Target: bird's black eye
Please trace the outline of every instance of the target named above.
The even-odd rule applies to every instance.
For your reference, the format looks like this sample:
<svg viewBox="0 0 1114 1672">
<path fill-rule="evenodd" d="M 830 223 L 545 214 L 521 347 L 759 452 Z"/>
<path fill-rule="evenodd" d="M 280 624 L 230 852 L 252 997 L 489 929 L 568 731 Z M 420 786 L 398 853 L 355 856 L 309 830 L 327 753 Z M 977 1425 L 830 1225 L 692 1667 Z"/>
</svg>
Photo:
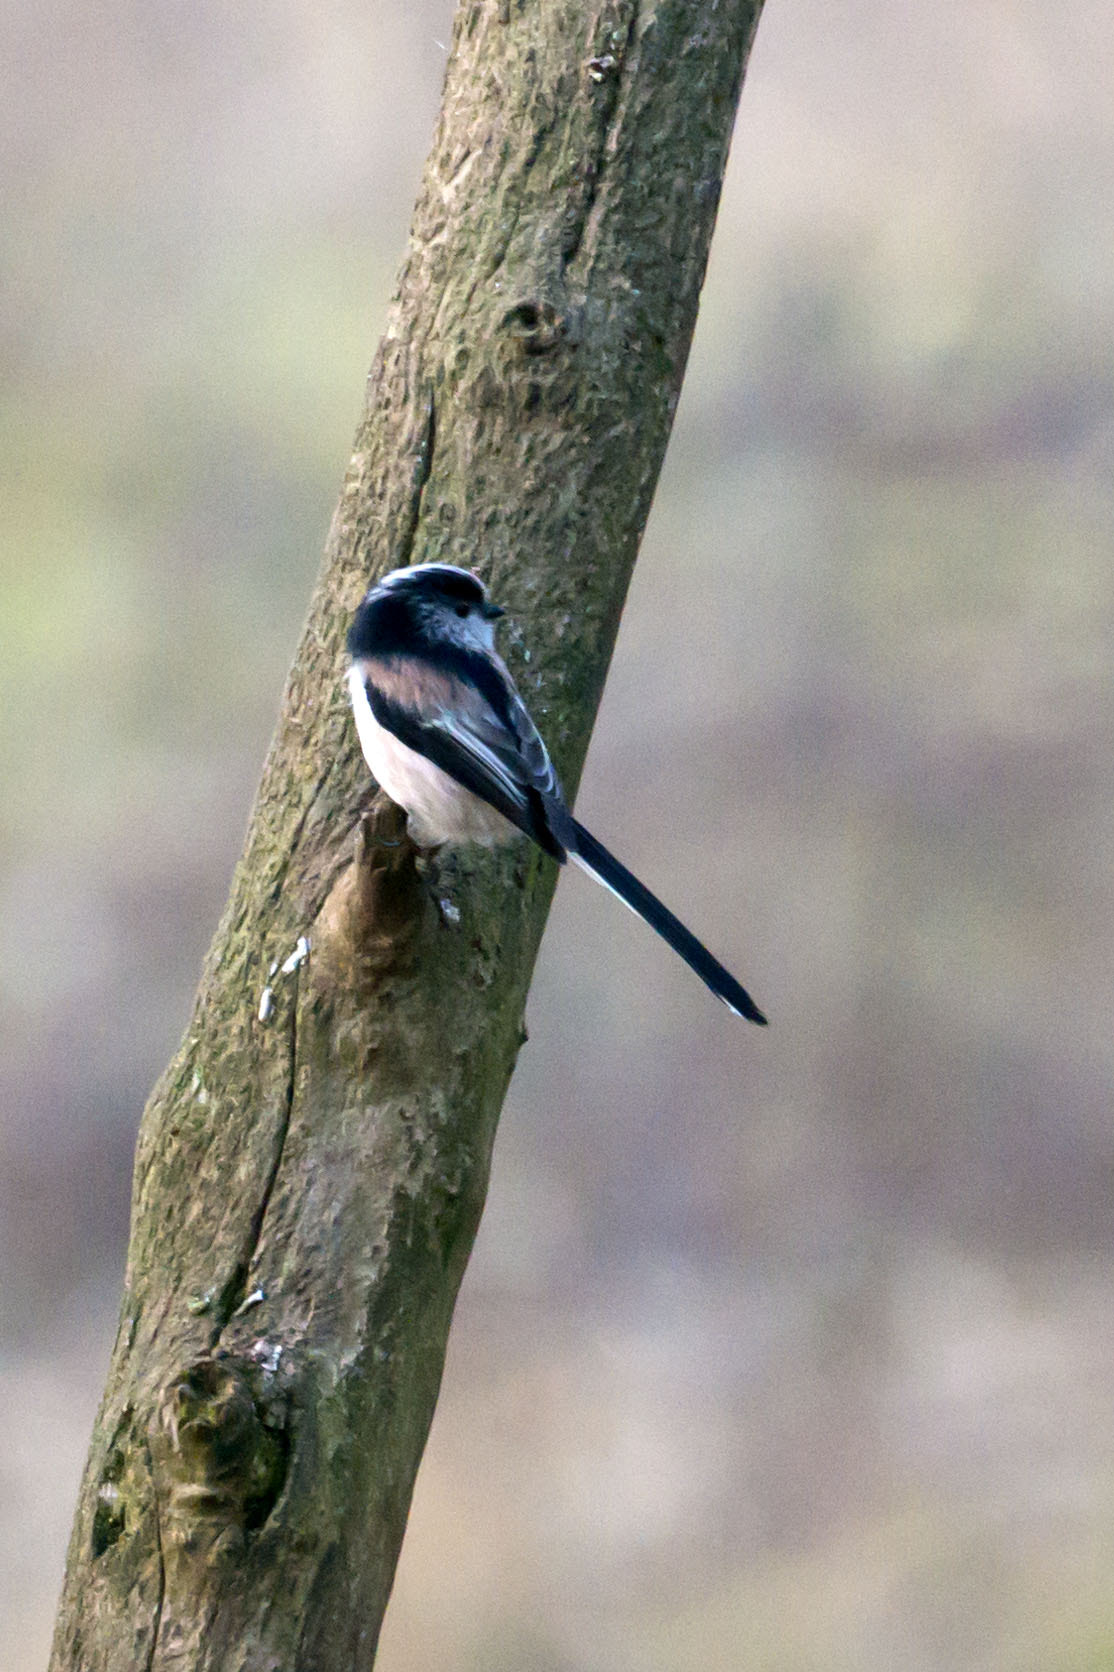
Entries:
<svg viewBox="0 0 1114 1672">
<path fill-rule="evenodd" d="M 470 614 L 470 606 L 463 603 L 458 603 L 455 607 L 455 612 L 458 617 L 465 618 Z"/>
</svg>

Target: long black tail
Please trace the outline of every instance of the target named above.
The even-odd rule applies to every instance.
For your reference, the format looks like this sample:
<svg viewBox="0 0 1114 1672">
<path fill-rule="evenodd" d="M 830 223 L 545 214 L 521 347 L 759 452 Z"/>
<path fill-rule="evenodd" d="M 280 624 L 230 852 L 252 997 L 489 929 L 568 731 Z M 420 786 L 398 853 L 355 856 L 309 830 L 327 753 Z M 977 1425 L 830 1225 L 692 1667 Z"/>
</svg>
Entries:
<svg viewBox="0 0 1114 1672">
<path fill-rule="evenodd" d="M 569 847 L 569 857 L 605 886 L 661 936 L 722 1002 L 735 1013 L 759 1025 L 766 1025 L 767 1020 L 741 985 L 651 892 L 581 825 L 574 821 L 576 848 Z"/>
</svg>

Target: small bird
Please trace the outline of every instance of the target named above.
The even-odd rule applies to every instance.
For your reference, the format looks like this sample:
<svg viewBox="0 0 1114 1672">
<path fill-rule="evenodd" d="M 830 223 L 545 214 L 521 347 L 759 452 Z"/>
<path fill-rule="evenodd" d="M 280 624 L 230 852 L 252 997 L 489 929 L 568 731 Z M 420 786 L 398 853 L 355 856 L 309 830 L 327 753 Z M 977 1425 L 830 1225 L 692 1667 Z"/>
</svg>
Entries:
<svg viewBox="0 0 1114 1672">
<path fill-rule="evenodd" d="M 763 1026 L 767 1020 L 744 989 L 674 915 L 572 816 L 545 746 L 494 643 L 494 622 L 506 612 L 488 600 L 484 582 L 467 570 L 437 562 L 396 569 L 372 587 L 357 610 L 347 637 L 349 687 L 361 749 L 377 784 L 407 813 L 410 836 L 423 849 L 458 843 L 502 844 L 522 832 L 561 864 L 571 858 L 653 928 L 732 1012 Z"/>
</svg>

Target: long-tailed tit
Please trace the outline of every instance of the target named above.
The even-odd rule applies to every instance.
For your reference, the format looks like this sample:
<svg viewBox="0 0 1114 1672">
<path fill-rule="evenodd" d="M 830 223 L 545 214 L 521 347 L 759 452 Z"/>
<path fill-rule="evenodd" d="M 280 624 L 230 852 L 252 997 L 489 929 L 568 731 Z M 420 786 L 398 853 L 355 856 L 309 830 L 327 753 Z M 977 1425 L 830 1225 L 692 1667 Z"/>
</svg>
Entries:
<svg viewBox="0 0 1114 1672">
<path fill-rule="evenodd" d="M 408 813 L 409 834 L 421 848 L 464 842 L 499 844 L 522 832 L 560 863 L 570 858 L 615 894 L 662 937 L 733 1012 L 762 1025 L 766 1019 L 743 988 L 673 914 L 572 817 L 543 742 L 494 646 L 494 623 L 505 611 L 488 601 L 483 583 L 472 573 L 447 564 L 431 563 L 395 570 L 372 587 L 357 611 L 346 641 L 351 660 L 348 681 L 361 748 L 377 784 Z"/>
</svg>

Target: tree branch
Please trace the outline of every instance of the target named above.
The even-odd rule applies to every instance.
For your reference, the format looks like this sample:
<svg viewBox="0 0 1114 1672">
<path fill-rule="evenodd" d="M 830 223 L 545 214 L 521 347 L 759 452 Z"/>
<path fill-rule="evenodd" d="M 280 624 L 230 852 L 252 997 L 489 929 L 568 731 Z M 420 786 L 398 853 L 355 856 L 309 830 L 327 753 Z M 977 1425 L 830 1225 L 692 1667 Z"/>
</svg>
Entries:
<svg viewBox="0 0 1114 1672">
<path fill-rule="evenodd" d="M 386 332 L 372 367 L 365 410 L 227 909 L 207 957 L 190 1029 L 144 1112 L 136 1163 L 132 1231 L 120 1328 L 78 1508 L 52 1664 L 56 1668 L 347 1668 L 370 1665 L 437 1391 L 452 1308 L 482 1208 L 497 1116 L 522 1038 L 523 1003 L 556 876 L 553 864 L 525 846 L 417 863 L 394 809 L 370 796 L 342 691 L 343 629 L 372 576 L 404 562 L 443 559 L 479 569 L 520 626 L 531 653 L 510 658 L 567 786 L 575 787 L 684 373 L 739 87 L 760 0 L 611 0 L 587 10 L 572 0 L 465 0 L 458 9 L 442 110 Z"/>
</svg>

